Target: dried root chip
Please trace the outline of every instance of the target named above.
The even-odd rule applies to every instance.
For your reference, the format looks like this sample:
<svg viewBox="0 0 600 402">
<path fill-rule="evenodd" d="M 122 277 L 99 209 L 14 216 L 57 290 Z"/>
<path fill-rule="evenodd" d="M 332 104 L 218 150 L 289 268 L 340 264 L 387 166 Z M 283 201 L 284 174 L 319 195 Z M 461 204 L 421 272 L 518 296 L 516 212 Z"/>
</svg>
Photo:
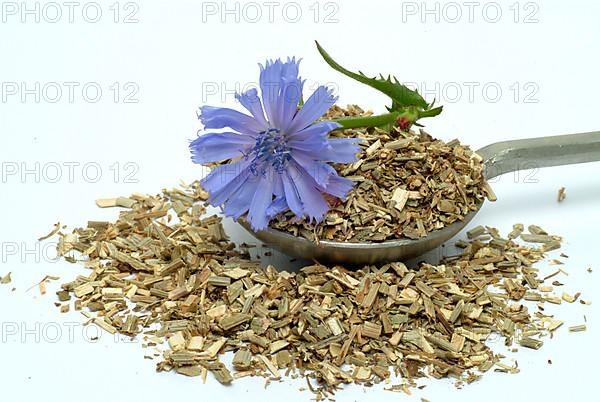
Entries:
<svg viewBox="0 0 600 402">
<path fill-rule="evenodd" d="M 326 240 L 358 242 L 366 241 L 375 242 L 396 239 L 417 239 L 457 221 L 463 220 L 466 215 L 478 209 L 484 199 L 496 200 L 496 195 L 484 179 L 482 158 L 467 147 L 454 140 L 447 143 L 433 138 L 424 131 L 406 132 L 395 129 L 391 131 L 359 128 L 336 131 L 330 135 L 362 139 L 358 162 L 349 165 L 341 164 L 334 166 L 340 175 L 356 182 L 345 201 L 331 201 L 332 206 L 323 221 L 316 225 L 304 219 L 298 220 L 291 211 L 284 213 L 271 222 L 272 227 L 313 241 Z M 347 110 L 334 105 L 324 117 L 328 119 L 366 114 L 356 106 L 348 106 Z"/>
<path fill-rule="evenodd" d="M 146 348 L 162 359 L 156 369 L 205 378 L 209 371 L 223 385 L 243 376 L 263 376 L 274 380 L 298 372 L 316 381 L 308 382 L 317 399 L 325 398 L 341 385 L 356 382 L 369 385 L 388 380 L 392 372 L 401 374 L 403 384 L 388 389 L 409 392 L 415 378 L 427 375 L 434 378 L 453 377 L 467 384 L 492 368 L 516 374 L 518 367 L 501 362 L 503 356 L 489 347 L 500 339 L 509 347 L 541 348 L 544 337 L 553 334 L 564 322 L 543 313 L 544 303 L 574 302 L 580 296 L 563 293 L 561 297 L 552 294 L 556 285 L 544 283 L 562 271 L 544 276 L 535 265 L 545 257 L 545 248 L 521 245 L 515 240 L 523 230 L 523 225 L 515 225 L 509 237 L 504 239 L 495 228 L 479 226 L 467 232 L 472 241 L 463 241 L 462 253 L 432 265 L 423 262 L 413 270 L 400 262 L 351 270 L 338 266 L 331 268 L 318 264 L 307 266 L 296 272 L 278 271 L 274 266 L 263 267 L 227 239 L 218 216 L 205 216 L 206 193 L 196 183 L 182 189 L 166 190 L 156 196 L 133 194 L 131 209 L 121 210 L 116 222 L 92 223 L 69 234 L 59 233 L 58 251 L 70 262 L 80 259 L 90 272 L 62 285 L 57 297 L 64 302 L 74 297 L 74 309 L 107 332 L 130 336 L 143 335 Z M 560 243 L 560 237 L 549 235 L 537 226 L 529 226 L 529 235 L 548 244 Z M 233 352 L 232 371 L 219 360 L 225 352 Z M 539 303 L 539 311 L 526 307 L 529 302 Z M 570 331 L 581 331 L 584 326 L 574 326 Z M 374 154 L 389 147 L 372 148 Z M 62 304 L 61 311 L 68 310 L 68 304 Z"/>
</svg>

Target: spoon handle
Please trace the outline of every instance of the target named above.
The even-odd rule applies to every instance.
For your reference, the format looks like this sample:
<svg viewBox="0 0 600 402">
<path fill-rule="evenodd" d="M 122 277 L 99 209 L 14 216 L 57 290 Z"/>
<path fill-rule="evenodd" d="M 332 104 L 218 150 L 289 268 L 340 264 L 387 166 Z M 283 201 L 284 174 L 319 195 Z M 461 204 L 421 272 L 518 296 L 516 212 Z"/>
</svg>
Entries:
<svg viewBox="0 0 600 402">
<path fill-rule="evenodd" d="M 600 160 L 600 131 L 585 133 L 514 140 L 498 142 L 484 147 L 476 152 L 483 158 L 486 169 L 486 178 L 490 179 L 503 174 L 519 170 L 591 162 Z"/>
</svg>

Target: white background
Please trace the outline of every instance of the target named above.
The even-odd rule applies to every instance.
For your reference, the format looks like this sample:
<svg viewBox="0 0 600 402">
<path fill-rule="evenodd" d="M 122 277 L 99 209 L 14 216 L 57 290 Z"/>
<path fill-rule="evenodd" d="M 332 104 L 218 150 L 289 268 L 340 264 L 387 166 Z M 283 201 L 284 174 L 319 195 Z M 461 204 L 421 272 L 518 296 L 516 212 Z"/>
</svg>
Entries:
<svg viewBox="0 0 600 402">
<path fill-rule="evenodd" d="M 89 220 L 113 219 L 117 211 L 96 209 L 95 198 L 142 192 L 153 192 L 201 177 L 201 169 L 190 162 L 186 145 L 200 127 L 195 112 L 201 104 L 236 106 L 232 91 L 258 80 L 258 63 L 269 57 L 302 56 L 301 73 L 310 86 L 329 83 L 337 88 L 341 104 L 356 103 L 381 113 L 387 99 L 331 70 L 319 57 L 312 42 L 316 38 L 343 65 L 369 73 L 394 73 L 400 80 L 416 83 L 430 101 L 435 97 L 446 107 L 441 117 L 425 122 L 430 133 L 447 141 L 457 137 L 477 149 L 494 141 L 599 130 L 597 95 L 600 91 L 599 78 L 600 3 L 594 1 L 480 2 L 470 6 L 464 3 L 368 1 L 300 1 L 287 6 L 285 2 L 272 5 L 273 15 L 263 2 L 251 4 L 228 2 L 229 15 L 219 1 L 138 1 L 134 3 L 77 3 L 70 17 L 67 5 L 38 3 L 38 14 L 24 14 L 22 3 L 1 2 L 0 45 L 0 119 L 2 176 L 0 195 L 2 253 L 0 275 L 13 271 L 13 284 L 0 286 L 0 319 L 2 326 L 0 349 L 0 400 L 10 402 L 76 400 L 96 401 L 233 400 L 237 398 L 306 401 L 313 395 L 297 391 L 305 382 L 287 380 L 270 386 L 265 394 L 261 379 L 244 379 L 225 389 L 212 379 L 204 386 L 199 379 L 154 372 L 154 363 L 144 359 L 140 341 L 132 346 L 103 333 L 98 343 L 88 340 L 98 331 L 82 329 L 80 313 L 59 314 L 54 306 L 56 282 L 43 297 L 33 286 L 47 274 L 58 275 L 64 283 L 83 271 L 65 262 L 51 262 L 52 248 L 35 241 L 58 221 L 73 227 Z M 491 373 L 480 381 L 457 391 L 450 381 L 422 380 L 423 388 L 410 397 L 375 388 L 348 386 L 336 396 L 338 401 L 398 399 L 444 401 L 598 400 L 597 347 L 597 304 L 583 306 L 578 303 L 547 308 L 566 323 L 538 352 L 522 349 L 515 355 L 522 373 L 513 375 Z M 571 294 L 581 290 L 584 300 L 593 300 L 599 289 L 598 241 L 600 186 L 599 163 L 508 174 L 492 183 L 500 201 L 486 204 L 474 222 L 509 230 L 513 223 L 538 224 L 567 240 L 563 251 L 571 256 L 564 268 L 570 275 L 557 277 Z M 226 226 L 234 241 L 252 241 L 232 221 Z M 586 314 L 588 332 L 570 334 L 565 327 L 582 323 Z M 567 200 L 558 205 L 555 194 L 562 185 L 567 189 Z M 94 87 L 100 87 L 103 93 L 94 104 Z M 97 7 L 103 12 L 98 22 L 93 23 Z M 285 267 L 286 258 L 271 259 Z M 67 84 L 75 88 L 71 100 Z"/>
</svg>

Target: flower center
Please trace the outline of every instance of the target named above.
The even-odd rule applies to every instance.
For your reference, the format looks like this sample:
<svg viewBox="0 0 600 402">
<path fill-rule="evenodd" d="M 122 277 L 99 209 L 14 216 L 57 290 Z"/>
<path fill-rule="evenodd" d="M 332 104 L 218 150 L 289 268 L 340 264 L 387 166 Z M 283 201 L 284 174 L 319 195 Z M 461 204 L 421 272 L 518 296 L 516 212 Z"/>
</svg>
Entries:
<svg viewBox="0 0 600 402">
<path fill-rule="evenodd" d="M 270 128 L 258 134 L 252 153 L 256 158 L 258 162 L 268 163 L 272 165 L 277 172 L 281 173 L 291 157 L 286 137 L 282 135 L 280 130 L 275 128 Z M 265 173 L 264 169 L 260 172 L 254 172 L 263 174 Z"/>
</svg>

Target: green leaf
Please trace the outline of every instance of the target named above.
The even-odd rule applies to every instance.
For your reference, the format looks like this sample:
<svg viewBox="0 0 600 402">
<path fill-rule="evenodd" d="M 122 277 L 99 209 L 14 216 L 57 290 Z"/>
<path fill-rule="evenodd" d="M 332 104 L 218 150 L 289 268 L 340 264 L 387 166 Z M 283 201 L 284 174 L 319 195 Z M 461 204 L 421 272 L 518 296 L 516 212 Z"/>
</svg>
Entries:
<svg viewBox="0 0 600 402">
<path fill-rule="evenodd" d="M 418 92 L 410 89 L 398 81 L 396 77 L 389 76 L 385 79 L 382 74 L 379 78 L 370 78 L 361 72 L 355 73 L 346 69 L 333 60 L 329 54 L 323 49 L 317 41 L 315 41 L 319 52 L 323 58 L 332 68 L 341 73 L 373 88 L 389 96 L 392 100 L 392 106 L 387 110 L 392 111 L 400 110 L 402 107 L 411 106 L 416 106 L 424 109 L 428 109 L 429 105 Z"/>
</svg>

